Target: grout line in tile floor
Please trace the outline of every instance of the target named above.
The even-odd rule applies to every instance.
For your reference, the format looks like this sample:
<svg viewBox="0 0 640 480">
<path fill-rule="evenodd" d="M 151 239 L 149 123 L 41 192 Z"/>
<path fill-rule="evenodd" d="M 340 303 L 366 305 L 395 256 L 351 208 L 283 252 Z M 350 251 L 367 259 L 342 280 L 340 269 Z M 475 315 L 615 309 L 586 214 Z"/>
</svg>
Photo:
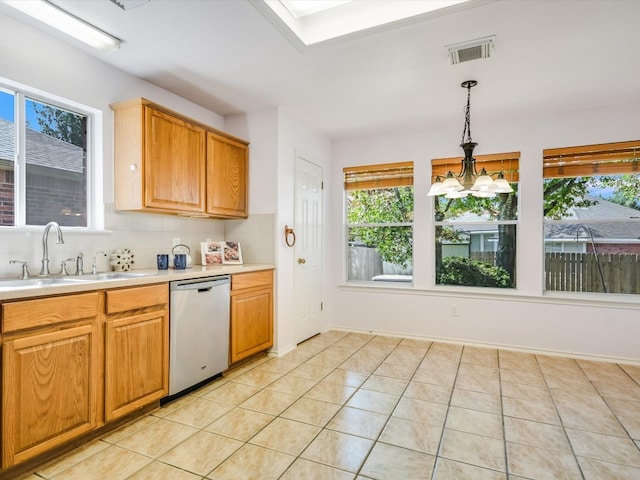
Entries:
<svg viewBox="0 0 640 480">
<path fill-rule="evenodd" d="M 640 479 L 640 367 L 588 361 L 495 349 L 330 330 L 299 345 L 295 350 L 279 358 L 261 358 L 44 467 L 26 479 L 71 480 L 78 478 L 121 480 L 283 479 L 333 479 L 340 480 L 435 479 L 533 480 L 538 478 L 617 479 Z"/>
</svg>

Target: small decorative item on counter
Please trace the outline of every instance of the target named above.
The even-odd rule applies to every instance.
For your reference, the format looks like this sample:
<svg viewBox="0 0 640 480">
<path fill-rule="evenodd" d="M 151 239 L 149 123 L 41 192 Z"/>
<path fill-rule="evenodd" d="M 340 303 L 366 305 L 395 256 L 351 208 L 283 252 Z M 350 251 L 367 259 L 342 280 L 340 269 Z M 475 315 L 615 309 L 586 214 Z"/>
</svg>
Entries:
<svg viewBox="0 0 640 480">
<path fill-rule="evenodd" d="M 117 249 L 111 254 L 110 259 L 110 264 L 113 271 L 130 271 L 134 262 L 134 255 L 130 249 Z"/>
<path fill-rule="evenodd" d="M 187 254 L 180 253 L 174 255 L 174 266 L 176 270 L 181 269 L 186 269 L 187 267 Z"/>
<path fill-rule="evenodd" d="M 181 268 L 188 268 L 192 267 L 192 259 L 190 253 L 190 249 L 187 245 L 183 244 L 178 244 L 173 247 L 172 252 L 171 264 L 177 269 L 175 257 L 180 254 L 185 254 L 186 261 L 186 266 Z M 184 251 L 186 248 L 186 254 Z"/>
<path fill-rule="evenodd" d="M 223 248 L 224 242 L 212 241 L 207 242 L 201 242 L 201 259 L 202 265 L 221 265 L 223 262 Z"/>
<path fill-rule="evenodd" d="M 210 241 L 208 242 L 201 242 L 201 255 L 202 265 L 240 264 L 243 264 L 240 246 L 239 242 Z"/>
<path fill-rule="evenodd" d="M 239 242 L 225 242 L 223 246 L 223 263 L 228 264 L 241 264 L 243 263 L 240 244 Z"/>
<path fill-rule="evenodd" d="M 169 261 L 168 262 L 169 256 L 168 254 L 158 254 L 157 257 L 157 269 L 160 270 L 167 270 Z"/>
</svg>

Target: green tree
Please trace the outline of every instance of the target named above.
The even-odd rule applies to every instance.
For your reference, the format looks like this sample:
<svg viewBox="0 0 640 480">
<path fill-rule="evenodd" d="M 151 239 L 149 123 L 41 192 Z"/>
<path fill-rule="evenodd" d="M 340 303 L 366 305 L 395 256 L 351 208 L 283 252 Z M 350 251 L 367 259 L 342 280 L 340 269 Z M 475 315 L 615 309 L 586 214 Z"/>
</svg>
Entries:
<svg viewBox="0 0 640 480">
<path fill-rule="evenodd" d="M 586 208 L 598 202 L 587 196 L 594 188 L 611 189 L 616 191 L 608 200 L 633 208 L 640 209 L 638 194 L 640 190 L 640 175 L 612 175 L 614 176 L 550 178 L 544 180 L 543 209 L 545 218 L 558 220 L 566 217 L 572 208 Z M 351 191 L 348 195 L 347 221 L 351 224 L 377 224 L 411 222 L 413 218 L 413 187 Z M 515 220 L 517 216 L 517 184 L 512 184 L 514 192 L 506 194 L 499 194 L 494 198 L 479 198 L 470 196 L 460 199 L 448 199 L 442 195 L 434 197 L 434 219 L 439 222 L 459 218 L 465 214 L 472 213 L 489 220 Z M 411 228 L 405 227 L 351 227 L 351 238 L 365 245 L 377 248 L 383 260 L 405 267 L 412 263 L 412 250 L 413 240 Z M 498 228 L 498 240 L 496 265 L 508 273 L 511 279 L 515 278 L 516 252 L 515 226 L 500 224 Z M 443 240 L 460 241 L 461 232 L 454 227 L 442 226 L 436 229 L 436 274 L 439 279 L 442 271 L 442 244 Z"/>
<path fill-rule="evenodd" d="M 558 220 L 566 217 L 570 209 L 575 207 L 580 208 L 586 208 L 595 204 L 595 202 L 586 198 L 589 192 L 589 188 L 593 186 L 593 182 L 591 177 L 567 177 L 565 178 L 548 178 L 544 180 L 544 204 L 543 213 L 545 218 L 554 220 Z"/>
<path fill-rule="evenodd" d="M 626 174 L 624 175 L 604 176 L 596 177 L 598 183 L 601 188 L 614 190 L 614 194 L 606 199 L 613 202 L 627 207 L 640 210 L 640 175 L 634 175 Z"/>
<path fill-rule="evenodd" d="M 33 102 L 33 107 L 41 133 L 58 139 L 79 147 L 86 148 L 86 117 L 55 107 Z"/>
<path fill-rule="evenodd" d="M 386 226 L 383 224 L 409 223 L 413 221 L 413 214 L 414 202 L 413 187 L 391 188 L 349 191 L 347 198 L 347 222 L 352 225 L 367 224 L 371 226 L 356 226 L 350 228 L 350 240 L 367 246 L 376 248 L 383 260 L 406 268 L 412 264 L 413 242 L 412 228 L 407 226 Z"/>
</svg>

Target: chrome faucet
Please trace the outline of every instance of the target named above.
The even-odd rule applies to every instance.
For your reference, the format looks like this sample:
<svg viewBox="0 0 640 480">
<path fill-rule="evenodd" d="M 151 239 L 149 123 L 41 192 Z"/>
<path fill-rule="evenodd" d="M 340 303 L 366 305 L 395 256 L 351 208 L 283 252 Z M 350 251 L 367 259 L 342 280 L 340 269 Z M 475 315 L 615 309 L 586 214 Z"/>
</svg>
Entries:
<svg viewBox="0 0 640 480">
<path fill-rule="evenodd" d="M 76 275 L 84 275 L 83 264 L 83 253 L 81 252 L 77 255 L 76 260 Z"/>
<path fill-rule="evenodd" d="M 16 263 L 21 264 L 22 270 L 22 272 L 19 278 L 20 279 L 27 279 L 30 277 L 30 273 L 28 267 L 28 263 L 25 261 L 14 260 L 10 260 L 8 264 L 14 264 Z"/>
<path fill-rule="evenodd" d="M 97 268 L 96 259 L 98 254 L 101 254 L 106 257 L 108 255 L 103 251 L 98 251 L 94 253 L 93 260 L 92 270 L 91 272 L 92 274 L 96 274 L 97 272 Z"/>
<path fill-rule="evenodd" d="M 47 242 L 50 229 L 53 228 L 57 231 L 57 244 L 64 244 L 62 232 L 58 223 L 53 221 L 48 223 L 45 227 L 43 234 L 42 241 L 43 252 L 42 261 L 42 265 L 40 273 L 41 276 L 48 276 L 50 273 L 49 269 L 48 246 Z"/>
</svg>

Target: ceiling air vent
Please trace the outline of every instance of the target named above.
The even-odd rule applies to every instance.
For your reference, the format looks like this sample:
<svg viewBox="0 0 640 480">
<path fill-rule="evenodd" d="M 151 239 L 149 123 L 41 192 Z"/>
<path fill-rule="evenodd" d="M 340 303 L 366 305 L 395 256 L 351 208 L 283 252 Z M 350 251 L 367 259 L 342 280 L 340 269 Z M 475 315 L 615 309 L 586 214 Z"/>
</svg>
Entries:
<svg viewBox="0 0 640 480">
<path fill-rule="evenodd" d="M 447 46 L 445 47 L 451 63 L 453 65 L 473 60 L 493 57 L 495 45 L 495 35 L 493 36 L 485 37 L 478 39 Z"/>
</svg>

